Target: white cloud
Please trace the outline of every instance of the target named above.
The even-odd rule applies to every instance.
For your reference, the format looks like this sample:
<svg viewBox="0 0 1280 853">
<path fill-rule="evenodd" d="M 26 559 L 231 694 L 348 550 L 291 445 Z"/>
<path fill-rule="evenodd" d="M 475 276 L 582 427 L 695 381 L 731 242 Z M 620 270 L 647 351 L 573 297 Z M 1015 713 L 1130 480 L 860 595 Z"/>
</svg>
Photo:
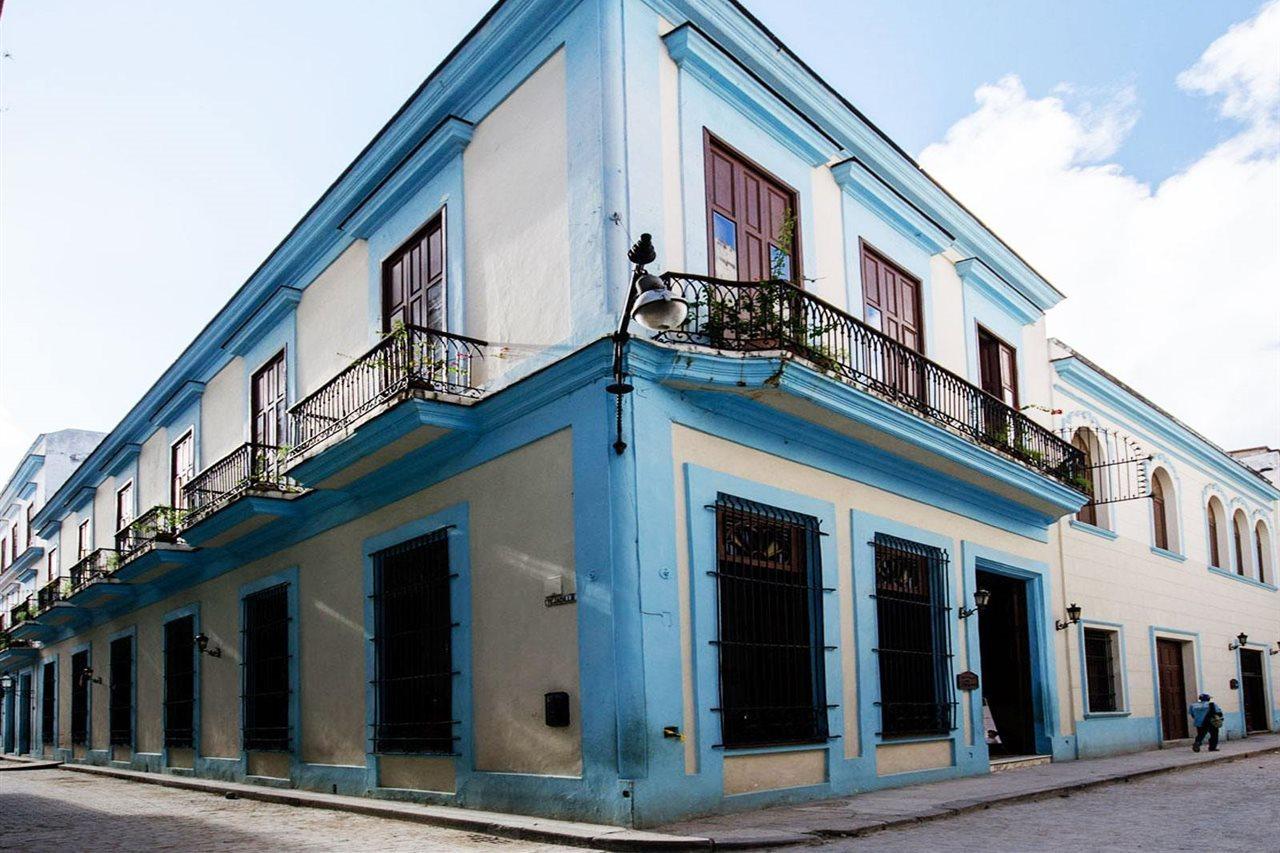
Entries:
<svg viewBox="0 0 1280 853">
<path fill-rule="evenodd" d="M 1049 316 L 1049 332 L 1064 339 L 1215 440 L 1227 446 L 1280 445 L 1280 131 L 1280 0 L 1217 39 L 1177 82 L 1187 93 L 1218 97 L 1220 114 L 1239 123 L 1237 133 L 1153 188 L 1106 159 L 1116 152 L 1137 119 L 1135 94 L 1126 88 L 1099 103 L 1079 103 L 1069 86 L 1041 99 L 1030 96 L 1015 75 L 976 90 L 977 109 L 951 127 L 943 140 L 922 151 L 921 163 L 1069 296 Z"/>
</svg>

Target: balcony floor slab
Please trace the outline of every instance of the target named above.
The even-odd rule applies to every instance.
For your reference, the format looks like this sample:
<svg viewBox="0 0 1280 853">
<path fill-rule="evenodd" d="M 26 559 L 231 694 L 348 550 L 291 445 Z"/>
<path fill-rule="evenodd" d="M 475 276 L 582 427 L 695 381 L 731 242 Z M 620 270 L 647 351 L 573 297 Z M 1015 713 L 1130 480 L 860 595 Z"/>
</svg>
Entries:
<svg viewBox="0 0 1280 853">
<path fill-rule="evenodd" d="M 243 495 L 216 509 L 183 532 L 183 537 L 189 545 L 205 548 L 221 547 L 246 535 L 278 518 L 291 516 L 298 512 L 294 502 L 303 495 L 279 493 L 262 494 L 252 493 Z"/>
<path fill-rule="evenodd" d="M 137 553 L 131 556 L 116 572 L 114 576 L 118 580 L 130 582 L 134 584 L 145 584 L 153 581 L 173 570 L 190 564 L 198 559 L 198 549 L 182 543 L 167 543 L 155 542 L 145 546 Z"/>
</svg>

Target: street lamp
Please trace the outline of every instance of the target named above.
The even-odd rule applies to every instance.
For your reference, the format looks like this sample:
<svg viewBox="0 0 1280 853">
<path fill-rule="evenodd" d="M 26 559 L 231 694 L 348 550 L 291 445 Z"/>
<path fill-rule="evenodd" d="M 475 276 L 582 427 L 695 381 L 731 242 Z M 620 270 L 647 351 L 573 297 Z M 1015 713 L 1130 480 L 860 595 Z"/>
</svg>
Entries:
<svg viewBox="0 0 1280 853">
<path fill-rule="evenodd" d="M 1234 651 L 1248 644 L 1248 636 L 1245 632 L 1241 632 L 1236 636 L 1237 643 L 1229 643 L 1229 650 Z"/>
<path fill-rule="evenodd" d="M 216 646 L 211 649 L 209 647 L 209 637 L 202 632 L 196 635 L 194 639 L 198 652 L 216 658 L 220 658 L 222 654 L 221 648 Z"/>
<path fill-rule="evenodd" d="M 634 386 L 625 381 L 624 358 L 626 345 L 630 338 L 629 325 L 632 320 L 653 331 L 666 331 L 682 326 L 688 315 L 688 303 L 683 297 L 675 293 L 661 277 L 648 272 L 645 267 L 657 257 L 650 234 L 644 232 L 628 253 L 628 258 L 634 266 L 627 298 L 617 330 L 612 337 L 614 345 L 613 358 L 614 382 L 605 388 L 607 392 L 616 396 L 616 439 L 612 447 L 620 456 L 628 446 L 622 437 L 622 399 L 632 391 Z"/>
<path fill-rule="evenodd" d="M 1066 613 L 1068 618 L 1066 622 L 1059 620 L 1054 621 L 1056 630 L 1064 630 L 1073 625 L 1078 624 L 1081 618 L 1082 608 L 1074 602 L 1067 607 Z"/>
<path fill-rule="evenodd" d="M 974 607 L 970 608 L 962 606 L 958 612 L 958 617 L 964 619 L 976 614 L 986 607 L 989 602 L 991 593 L 985 589 L 977 589 L 974 594 Z"/>
<path fill-rule="evenodd" d="M 94 669 L 91 667 L 86 667 L 81 671 L 79 679 L 81 686 L 91 683 L 98 684 L 102 684 L 104 680 L 100 677 L 94 677 Z"/>
</svg>

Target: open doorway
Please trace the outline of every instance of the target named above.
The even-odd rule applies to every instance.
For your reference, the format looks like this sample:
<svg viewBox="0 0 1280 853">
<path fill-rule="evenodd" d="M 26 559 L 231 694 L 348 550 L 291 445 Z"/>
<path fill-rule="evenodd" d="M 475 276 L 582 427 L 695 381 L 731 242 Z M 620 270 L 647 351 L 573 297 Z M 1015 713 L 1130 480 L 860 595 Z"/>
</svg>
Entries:
<svg viewBox="0 0 1280 853">
<path fill-rule="evenodd" d="M 1241 690 L 1246 732 L 1251 733 L 1268 731 L 1266 691 L 1263 669 L 1263 652 L 1251 649 L 1240 649 Z"/>
<path fill-rule="evenodd" d="M 976 573 L 976 587 L 990 592 L 989 601 L 979 617 L 979 633 L 982 670 L 981 679 L 984 708 L 984 729 L 992 758 L 1036 754 L 1035 722 L 1031 662 L 1031 646 L 1028 620 L 1027 581 L 979 569 Z"/>
</svg>

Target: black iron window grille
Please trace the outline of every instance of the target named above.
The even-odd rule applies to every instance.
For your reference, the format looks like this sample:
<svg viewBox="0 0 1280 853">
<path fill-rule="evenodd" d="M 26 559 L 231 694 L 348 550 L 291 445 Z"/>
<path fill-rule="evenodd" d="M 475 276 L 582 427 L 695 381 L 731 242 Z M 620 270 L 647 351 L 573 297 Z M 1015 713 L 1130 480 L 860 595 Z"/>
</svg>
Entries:
<svg viewBox="0 0 1280 853">
<path fill-rule="evenodd" d="M 720 682 L 719 711 L 723 747 L 742 747 L 823 741 L 829 737 L 826 702 L 822 595 L 832 590 L 822 588 L 818 519 L 719 493 L 716 503 L 716 569 L 710 573 L 717 582 L 718 637 L 711 641 L 718 649 Z"/>
<path fill-rule="evenodd" d="M 890 737 L 949 733 L 954 727 L 955 700 L 951 683 L 951 658 L 947 588 L 948 556 L 945 550 L 878 533 L 874 540 L 878 642 L 877 652 L 880 684 L 881 736 Z"/>
<path fill-rule="evenodd" d="M 88 741 L 89 709 L 89 683 L 85 675 L 89 665 L 89 650 L 83 650 L 72 655 L 71 662 L 72 687 L 71 728 L 71 741 L 73 745 L 86 745 Z"/>
<path fill-rule="evenodd" d="M 109 647 L 110 665 L 109 698 L 109 736 L 111 745 L 124 745 L 131 746 L 133 742 L 133 636 L 127 636 L 112 640 Z"/>
<path fill-rule="evenodd" d="M 1086 628 L 1084 632 L 1085 656 L 1088 707 L 1090 712 L 1113 712 L 1119 710 L 1119 704 L 1115 663 L 1115 634 L 1109 631 Z"/>
<path fill-rule="evenodd" d="M 374 554 L 375 670 L 374 748 L 377 753 L 454 753 L 457 738 L 452 708 L 454 670 L 452 657 L 453 621 L 449 590 L 454 576 L 449 567 L 448 532 L 448 527 Z"/>
<path fill-rule="evenodd" d="M 41 719 L 41 743 L 48 746 L 55 742 L 54 733 L 56 717 L 55 713 L 56 703 L 56 661 L 47 661 L 42 668 Z"/>
<path fill-rule="evenodd" d="M 194 746 L 195 662 L 196 656 L 194 636 L 195 626 L 193 616 L 184 616 L 165 623 L 164 646 L 164 741 L 167 748 L 190 748 Z"/>
<path fill-rule="evenodd" d="M 288 604 L 289 584 L 283 583 L 246 596 L 243 601 L 243 742 L 245 750 L 289 751 L 291 744 L 290 705 L 292 659 L 289 640 L 290 618 Z"/>
</svg>

